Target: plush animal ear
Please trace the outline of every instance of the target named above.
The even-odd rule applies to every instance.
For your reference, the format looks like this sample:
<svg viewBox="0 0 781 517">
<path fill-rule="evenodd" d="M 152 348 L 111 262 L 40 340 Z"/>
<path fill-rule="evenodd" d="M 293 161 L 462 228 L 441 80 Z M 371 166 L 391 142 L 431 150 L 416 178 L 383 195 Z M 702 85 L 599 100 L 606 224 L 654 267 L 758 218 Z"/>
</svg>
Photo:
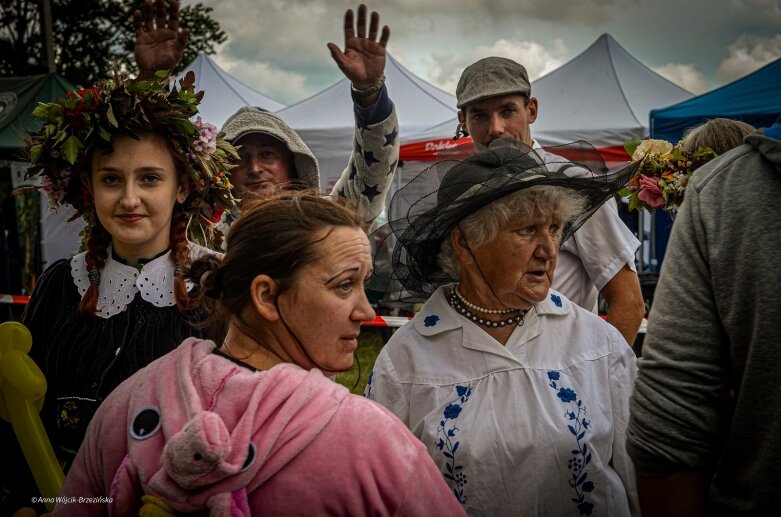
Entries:
<svg viewBox="0 0 781 517">
<path fill-rule="evenodd" d="M 269 275 L 258 275 L 253 280 L 251 286 L 251 297 L 253 305 L 258 314 L 264 319 L 268 321 L 275 321 L 279 319 L 279 314 L 277 306 L 279 291 L 279 286 Z"/>
</svg>

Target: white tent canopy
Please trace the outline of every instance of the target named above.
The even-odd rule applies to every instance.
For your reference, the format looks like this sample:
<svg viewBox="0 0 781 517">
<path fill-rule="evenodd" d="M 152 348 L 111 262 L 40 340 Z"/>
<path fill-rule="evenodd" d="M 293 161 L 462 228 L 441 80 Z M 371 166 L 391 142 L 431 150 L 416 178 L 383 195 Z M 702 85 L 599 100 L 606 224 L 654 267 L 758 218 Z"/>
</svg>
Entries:
<svg viewBox="0 0 781 517">
<path fill-rule="evenodd" d="M 208 55 L 200 53 L 196 59 L 177 76 L 177 81 L 185 76 L 189 71 L 193 71 L 195 75 L 195 87 L 196 91 L 204 90 L 205 94 L 199 109 L 199 114 L 203 120 L 220 128 L 228 118 L 241 108 L 247 106 L 259 107 L 272 112 L 284 108 L 285 106 L 255 90 L 230 75 L 218 66 Z"/>
<path fill-rule="evenodd" d="M 321 177 L 321 186 L 326 189 L 333 185 L 345 167 L 352 149 L 354 125 L 353 104 L 350 93 L 350 84 L 346 78 L 311 97 L 277 112 L 279 116 L 299 134 L 318 159 Z M 419 132 L 432 125 L 452 118 L 456 112 L 455 97 L 428 83 L 405 68 L 388 53 L 385 72 L 388 92 L 396 107 L 402 137 Z"/>
<path fill-rule="evenodd" d="M 653 109 L 670 105 L 691 98 L 692 94 L 652 71 L 632 56 L 608 34 L 603 34 L 585 51 L 558 69 L 533 82 L 532 91 L 539 101 L 540 108 L 538 118 L 533 127 L 534 137 L 548 145 L 557 145 L 583 139 L 600 148 L 622 145 L 625 140 L 632 138 L 643 138 L 649 136 L 649 113 Z"/>
<path fill-rule="evenodd" d="M 633 57 L 608 34 L 603 34 L 587 49 L 564 65 L 532 83 L 532 93 L 539 101 L 538 119 L 532 124 L 532 135 L 542 146 L 554 146 L 578 140 L 585 140 L 601 150 L 608 160 L 622 160 L 623 141 L 633 138 L 643 138 L 649 136 L 649 114 L 652 109 L 668 106 L 691 98 L 692 94 L 660 76 Z M 435 143 L 445 141 L 454 134 L 457 119 L 453 118 L 404 140 L 403 144 L 430 141 L 432 152 L 436 151 Z M 405 159 L 405 150 L 403 146 L 401 159 Z"/>
</svg>

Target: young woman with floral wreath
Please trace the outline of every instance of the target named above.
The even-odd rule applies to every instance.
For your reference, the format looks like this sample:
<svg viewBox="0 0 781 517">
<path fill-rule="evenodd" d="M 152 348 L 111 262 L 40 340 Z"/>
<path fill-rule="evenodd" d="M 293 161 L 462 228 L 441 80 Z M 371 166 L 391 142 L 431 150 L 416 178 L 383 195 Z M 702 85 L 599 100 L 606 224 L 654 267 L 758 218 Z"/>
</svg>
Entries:
<svg viewBox="0 0 781 517">
<path fill-rule="evenodd" d="M 234 148 L 217 135 L 214 126 L 190 119 L 197 114 L 202 92 L 194 92 L 192 73 L 170 90 L 168 76 L 162 72 L 148 80 L 128 80 L 121 77 L 99 83 L 97 87 L 69 93 L 57 103 L 39 105 L 33 113 L 44 121 L 42 130 L 28 136 L 29 176 L 38 176 L 52 207 L 68 205 L 87 221 L 81 254 L 52 263 L 39 279 L 23 318 L 34 338 L 30 355 L 46 375 L 48 386 L 41 416 L 58 457 L 66 472 L 81 443 L 90 420 L 100 402 L 125 378 L 178 346 L 184 338 L 203 334 L 193 323 L 203 320 L 204 314 L 191 308 L 192 285 L 182 276 L 194 259 L 213 252 L 188 240 L 188 225 L 197 225 L 208 242 L 215 234 L 209 229 L 234 202 L 227 173 L 239 159 Z M 16 461 L 5 462 L 1 472 L 0 509 L 12 511 L 20 506 L 27 506 L 37 491 L 8 425 L 1 428 Z"/>
</svg>

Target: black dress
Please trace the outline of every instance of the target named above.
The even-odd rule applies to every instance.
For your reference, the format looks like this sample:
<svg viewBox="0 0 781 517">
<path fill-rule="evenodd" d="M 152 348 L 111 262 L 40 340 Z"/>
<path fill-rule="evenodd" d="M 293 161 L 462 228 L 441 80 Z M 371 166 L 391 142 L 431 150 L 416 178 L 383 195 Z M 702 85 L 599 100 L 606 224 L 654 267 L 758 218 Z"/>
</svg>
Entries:
<svg viewBox="0 0 781 517">
<path fill-rule="evenodd" d="M 30 355 L 43 372 L 48 385 L 41 417 L 56 454 L 66 473 L 85 435 L 88 424 L 101 401 L 118 385 L 137 371 L 175 348 L 186 338 L 192 336 L 203 337 L 203 331 L 193 325 L 204 318 L 202 312 L 194 311 L 184 314 L 175 306 L 155 306 L 137 293 L 122 311 L 108 318 L 79 314 L 77 307 L 81 298 L 72 276 L 70 258 L 53 263 L 40 277 L 23 317 L 24 324 L 30 329 L 33 339 Z M 10 425 L 3 420 L 0 424 L 0 438 L 5 449 L 3 456 L 9 460 L 0 462 L 0 516 L 23 506 L 29 506 L 31 497 L 38 492 Z"/>
</svg>

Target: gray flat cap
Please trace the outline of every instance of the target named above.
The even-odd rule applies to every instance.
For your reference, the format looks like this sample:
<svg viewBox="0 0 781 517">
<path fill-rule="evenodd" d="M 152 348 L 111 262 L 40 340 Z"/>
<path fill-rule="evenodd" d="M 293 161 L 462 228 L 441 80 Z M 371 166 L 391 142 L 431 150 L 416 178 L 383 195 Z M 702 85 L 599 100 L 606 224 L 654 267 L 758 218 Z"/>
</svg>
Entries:
<svg viewBox="0 0 781 517">
<path fill-rule="evenodd" d="M 510 59 L 499 57 L 486 57 L 468 66 L 463 72 L 459 80 L 456 91 L 457 106 L 460 110 L 469 103 L 486 98 L 500 95 L 521 94 L 529 97 L 531 93 L 531 87 L 526 70 L 524 66 Z"/>
</svg>

